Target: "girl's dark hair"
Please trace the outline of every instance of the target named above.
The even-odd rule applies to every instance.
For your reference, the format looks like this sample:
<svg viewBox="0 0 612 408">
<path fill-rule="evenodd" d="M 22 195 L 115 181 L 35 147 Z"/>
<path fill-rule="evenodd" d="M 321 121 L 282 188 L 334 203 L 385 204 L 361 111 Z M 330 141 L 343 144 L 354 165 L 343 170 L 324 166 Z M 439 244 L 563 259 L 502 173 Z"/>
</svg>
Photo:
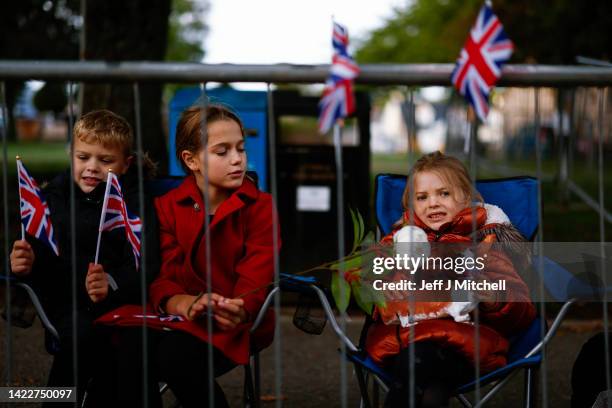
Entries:
<svg viewBox="0 0 612 408">
<path fill-rule="evenodd" d="M 178 160 L 185 171 L 189 173 L 190 171 L 183 161 L 181 155 L 182 151 L 186 150 L 194 153 L 199 151 L 202 147 L 202 140 L 206 141 L 207 134 L 203 132 L 204 123 L 206 127 L 211 123 L 223 120 L 230 120 L 235 122 L 239 125 L 243 138 L 245 133 L 243 124 L 238 115 L 226 106 L 219 104 L 208 104 L 206 107 L 195 105 L 188 108 L 182 113 L 176 128 L 176 144 L 175 153 Z"/>
</svg>

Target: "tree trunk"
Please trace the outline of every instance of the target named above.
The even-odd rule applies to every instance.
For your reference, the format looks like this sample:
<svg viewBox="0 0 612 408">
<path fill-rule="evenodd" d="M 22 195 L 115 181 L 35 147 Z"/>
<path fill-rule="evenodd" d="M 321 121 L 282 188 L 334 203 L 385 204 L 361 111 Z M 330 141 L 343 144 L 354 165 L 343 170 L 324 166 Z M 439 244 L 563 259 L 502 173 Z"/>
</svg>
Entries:
<svg viewBox="0 0 612 408">
<path fill-rule="evenodd" d="M 129 1 L 117 0 L 85 0 L 85 31 L 84 60 L 122 61 L 160 61 L 164 59 L 167 46 L 168 21 L 170 10 L 170 0 L 157 0 L 153 2 L 145 0 L 133 0 Z M 140 104 L 141 130 L 144 148 L 159 165 L 159 172 L 163 174 L 167 173 L 167 162 L 166 133 L 163 128 L 162 111 L 162 84 L 142 83 L 139 85 L 140 95 Z M 132 83 L 124 84 L 84 84 L 80 110 L 85 113 L 94 109 L 108 109 L 126 118 L 136 130 L 134 110 L 134 88 Z"/>
</svg>

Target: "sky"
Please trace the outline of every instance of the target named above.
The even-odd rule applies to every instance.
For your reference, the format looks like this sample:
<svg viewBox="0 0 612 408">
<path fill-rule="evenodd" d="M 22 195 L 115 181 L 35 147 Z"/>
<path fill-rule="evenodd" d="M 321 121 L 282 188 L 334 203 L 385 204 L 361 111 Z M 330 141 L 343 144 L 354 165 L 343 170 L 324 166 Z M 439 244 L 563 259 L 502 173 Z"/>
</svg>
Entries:
<svg viewBox="0 0 612 408">
<path fill-rule="evenodd" d="M 409 0 L 210 0 L 210 9 L 206 19 L 209 29 L 205 44 L 206 55 L 204 59 L 205 63 L 268 64 L 281 63 L 306 64 L 323 64 L 330 63 L 332 52 L 331 44 L 332 16 L 340 23 L 348 28 L 352 45 L 360 38 L 367 38 L 368 32 L 384 25 L 385 19 L 393 16 L 393 7 L 404 7 Z"/>
</svg>

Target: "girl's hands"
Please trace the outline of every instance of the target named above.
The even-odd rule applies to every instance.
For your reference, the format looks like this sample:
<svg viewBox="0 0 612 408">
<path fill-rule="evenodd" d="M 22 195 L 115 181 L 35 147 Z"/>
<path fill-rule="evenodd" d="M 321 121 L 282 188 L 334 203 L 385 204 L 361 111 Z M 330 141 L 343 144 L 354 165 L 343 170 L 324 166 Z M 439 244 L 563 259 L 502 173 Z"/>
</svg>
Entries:
<svg viewBox="0 0 612 408">
<path fill-rule="evenodd" d="M 219 294 L 213 293 L 210 294 L 210 301 L 207 292 L 199 296 L 185 295 L 176 295 L 170 298 L 166 304 L 166 312 L 170 314 L 178 314 L 189 320 L 195 320 L 202 317 L 207 311 L 211 312 L 218 327 L 222 330 L 231 330 L 247 320 L 247 315 L 244 306 L 244 299 L 239 299 L 225 298 Z"/>
<path fill-rule="evenodd" d="M 222 297 L 215 293 L 211 293 L 210 298 L 208 294 L 205 293 L 199 296 L 187 295 L 174 295 L 166 302 L 166 313 L 171 314 L 180 315 L 189 320 L 195 320 L 202 316 L 208 310 L 209 304 L 212 311 L 214 310 L 218 302 Z"/>
<path fill-rule="evenodd" d="M 215 311 L 219 302 L 224 298 L 216 293 L 210 293 L 210 299 L 208 293 L 205 293 L 198 296 L 190 296 L 192 299 L 184 315 L 188 320 L 194 320 L 204 315 L 210 306 L 211 312 Z"/>
<path fill-rule="evenodd" d="M 222 330 L 231 330 L 247 320 L 247 315 L 244 306 L 244 300 L 239 298 L 232 299 L 230 298 L 224 298 L 218 303 L 214 314 L 214 318 L 217 323 L 217 326 Z"/>
<path fill-rule="evenodd" d="M 11 269 L 14 274 L 20 276 L 30 275 L 35 258 L 34 252 L 30 244 L 25 240 L 16 240 L 14 243 L 10 256 Z"/>
</svg>

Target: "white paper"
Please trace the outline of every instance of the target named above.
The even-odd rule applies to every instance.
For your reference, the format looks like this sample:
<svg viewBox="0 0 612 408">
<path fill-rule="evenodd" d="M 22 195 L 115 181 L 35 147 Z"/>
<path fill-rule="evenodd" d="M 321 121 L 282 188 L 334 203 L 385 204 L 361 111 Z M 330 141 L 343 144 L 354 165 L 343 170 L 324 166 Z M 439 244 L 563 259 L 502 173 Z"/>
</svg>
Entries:
<svg viewBox="0 0 612 408">
<path fill-rule="evenodd" d="M 330 211 L 331 205 L 331 191 L 330 187 L 324 186 L 297 186 L 297 211 L 327 212 Z"/>
</svg>

